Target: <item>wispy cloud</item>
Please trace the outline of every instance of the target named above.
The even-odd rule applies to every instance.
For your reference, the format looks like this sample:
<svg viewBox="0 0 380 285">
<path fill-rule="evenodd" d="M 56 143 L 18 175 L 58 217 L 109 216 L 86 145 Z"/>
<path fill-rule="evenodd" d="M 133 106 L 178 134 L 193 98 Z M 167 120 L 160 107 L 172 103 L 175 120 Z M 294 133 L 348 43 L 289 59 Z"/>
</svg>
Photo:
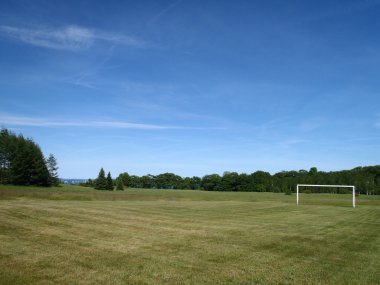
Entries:
<svg viewBox="0 0 380 285">
<path fill-rule="evenodd" d="M 158 13 L 151 18 L 147 23 L 148 26 L 153 24 L 159 20 L 162 17 L 169 11 L 179 4 L 179 3 L 183 1 L 184 0 L 178 0 L 167 6 Z"/>
<path fill-rule="evenodd" d="M 125 35 L 87 28 L 74 25 L 59 28 L 41 27 L 27 28 L 2 25 L 0 28 L 0 34 L 19 41 L 29 44 L 46 48 L 74 51 L 89 49 L 96 41 L 100 41 L 134 47 L 144 47 L 145 43 L 134 38 Z"/>
<path fill-rule="evenodd" d="M 5 126 L 20 126 L 43 127 L 74 127 L 97 128 L 126 129 L 154 130 L 182 129 L 195 130 L 209 130 L 214 129 L 216 130 L 221 128 L 209 128 L 195 127 L 179 126 L 161 125 L 155 124 L 135 123 L 123 121 L 104 121 L 94 120 L 82 121 L 58 120 L 54 120 L 47 118 L 38 118 L 15 116 L 4 115 L 0 115 L 0 125 Z"/>
</svg>

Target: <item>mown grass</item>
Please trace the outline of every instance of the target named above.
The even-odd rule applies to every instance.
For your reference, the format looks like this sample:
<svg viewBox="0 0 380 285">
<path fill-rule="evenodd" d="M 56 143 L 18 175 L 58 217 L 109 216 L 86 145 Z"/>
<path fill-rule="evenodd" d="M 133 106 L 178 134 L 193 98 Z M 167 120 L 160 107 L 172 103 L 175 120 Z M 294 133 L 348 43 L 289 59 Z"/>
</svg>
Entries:
<svg viewBox="0 0 380 285">
<path fill-rule="evenodd" d="M 295 195 L 264 193 L 216 193 L 200 191 L 165 190 L 146 190 L 136 189 L 119 192 L 105 192 L 73 187 L 48 189 L 0 186 L 0 284 L 380 284 L 380 197 L 358 196 L 356 209 L 351 209 L 351 195 L 305 194 L 300 197 L 300 206 L 295 206 Z"/>
</svg>

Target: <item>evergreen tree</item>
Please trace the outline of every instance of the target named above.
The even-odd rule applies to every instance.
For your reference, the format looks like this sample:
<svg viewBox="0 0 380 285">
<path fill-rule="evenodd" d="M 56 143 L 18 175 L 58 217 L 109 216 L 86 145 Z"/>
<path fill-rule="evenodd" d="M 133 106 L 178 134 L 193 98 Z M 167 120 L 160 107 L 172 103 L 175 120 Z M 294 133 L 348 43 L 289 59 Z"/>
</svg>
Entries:
<svg viewBox="0 0 380 285">
<path fill-rule="evenodd" d="M 13 184 L 20 185 L 27 185 L 50 186 L 49 173 L 40 147 L 30 139 L 26 139 L 21 135 L 17 136 L 9 132 L 8 142 L 7 147 L 2 152 L 6 152 L 6 156 L 9 161 L 6 171 L 8 176 L 7 181 Z"/>
<path fill-rule="evenodd" d="M 97 178 L 95 181 L 95 189 L 100 190 L 107 190 L 107 180 L 105 176 L 105 173 L 103 168 L 102 167 Z"/>
<path fill-rule="evenodd" d="M 9 133 L 7 129 L 2 129 L 0 133 L 0 183 L 3 184 L 7 184 L 11 183 L 10 170 L 10 146 L 9 146 L 11 138 Z"/>
<path fill-rule="evenodd" d="M 124 189 L 124 185 L 122 179 L 118 178 L 120 179 L 117 179 L 116 184 L 116 190 L 123 191 Z"/>
<path fill-rule="evenodd" d="M 94 183 L 92 179 L 88 179 L 87 184 L 89 187 L 94 187 Z"/>
<path fill-rule="evenodd" d="M 53 154 L 50 154 L 46 162 L 50 177 L 50 184 L 56 186 L 59 184 L 59 180 L 57 171 L 58 169 L 57 163 L 56 159 Z"/>
<path fill-rule="evenodd" d="M 41 150 L 38 145 L 36 145 L 32 142 L 33 147 L 32 148 L 32 167 L 30 185 L 49 186 L 53 185 L 51 183 L 49 171 L 47 167 L 45 159 Z"/>
<path fill-rule="evenodd" d="M 111 174 L 109 171 L 106 179 L 107 185 L 107 190 L 113 191 L 114 186 L 113 185 L 113 181 L 111 175 Z"/>
</svg>

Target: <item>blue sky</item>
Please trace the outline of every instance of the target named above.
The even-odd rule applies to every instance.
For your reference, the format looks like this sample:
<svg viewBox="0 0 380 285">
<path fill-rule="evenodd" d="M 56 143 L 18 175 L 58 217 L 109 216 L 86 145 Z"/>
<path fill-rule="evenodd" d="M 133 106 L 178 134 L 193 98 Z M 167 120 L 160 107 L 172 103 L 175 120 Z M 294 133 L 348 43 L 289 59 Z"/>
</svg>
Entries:
<svg viewBox="0 0 380 285">
<path fill-rule="evenodd" d="M 46 155 L 53 152 L 58 160 L 60 177 L 81 178 L 96 177 L 101 166 L 115 176 L 124 171 L 139 175 L 173 172 L 183 176 L 202 175 L 230 171 L 251 173 L 259 169 L 273 173 L 284 170 L 317 168 L 324 171 L 347 169 L 357 166 L 379 164 L 380 152 L 380 36 L 380 1 L 371 0 L 323 1 L 107 1 L 5 1 L 0 1 L 0 124 L 35 140 Z"/>
</svg>

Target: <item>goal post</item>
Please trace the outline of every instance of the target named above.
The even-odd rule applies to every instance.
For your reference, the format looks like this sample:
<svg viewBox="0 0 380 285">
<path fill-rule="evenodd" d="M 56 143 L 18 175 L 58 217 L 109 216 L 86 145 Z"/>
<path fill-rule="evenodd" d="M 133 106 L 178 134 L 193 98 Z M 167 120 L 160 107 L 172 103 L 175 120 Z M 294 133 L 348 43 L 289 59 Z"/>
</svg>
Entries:
<svg viewBox="0 0 380 285">
<path fill-rule="evenodd" d="M 297 196 L 297 207 L 299 203 L 299 187 L 322 187 L 327 188 L 325 187 L 334 188 L 351 188 L 352 190 L 352 207 L 354 208 L 356 207 L 355 194 L 355 186 L 351 185 L 324 185 L 306 184 L 297 184 L 296 190 Z"/>
</svg>

